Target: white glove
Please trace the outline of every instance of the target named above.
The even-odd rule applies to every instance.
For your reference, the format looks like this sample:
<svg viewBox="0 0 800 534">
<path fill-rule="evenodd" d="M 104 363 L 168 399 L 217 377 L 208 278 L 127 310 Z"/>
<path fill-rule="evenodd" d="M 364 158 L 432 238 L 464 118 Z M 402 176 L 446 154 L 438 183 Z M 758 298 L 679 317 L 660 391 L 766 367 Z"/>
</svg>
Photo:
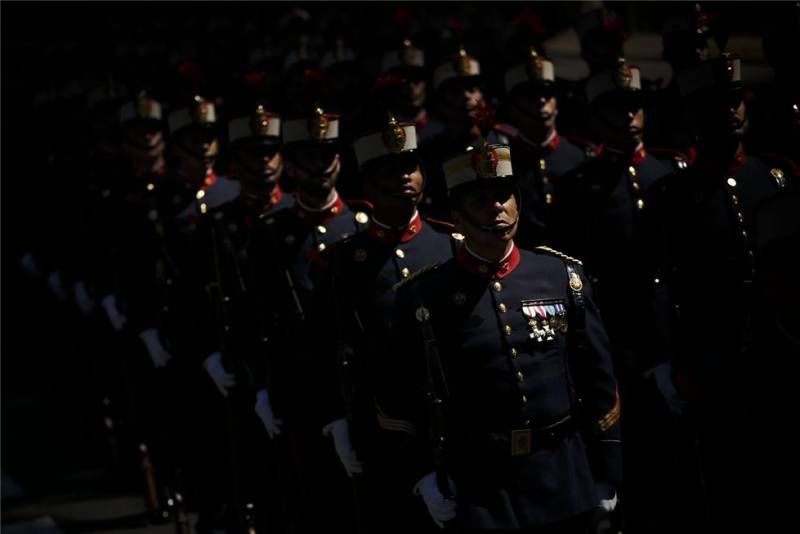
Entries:
<svg viewBox="0 0 800 534">
<path fill-rule="evenodd" d="M 113 295 L 106 295 L 101 301 L 101 305 L 105 312 L 114 331 L 118 332 L 122 330 L 127 320 L 125 316 L 119 312 L 116 301 L 116 297 Z"/>
<path fill-rule="evenodd" d="M 280 426 L 284 422 L 280 419 L 275 418 L 271 405 L 268 392 L 266 389 L 262 389 L 257 392 L 256 397 L 255 411 L 261 420 L 268 434 L 270 439 L 280 435 L 281 431 Z"/>
<path fill-rule="evenodd" d="M 607 513 L 610 513 L 614 511 L 617 505 L 618 499 L 617 494 L 613 487 L 607 483 L 603 482 L 597 482 L 596 486 L 598 494 L 600 497 L 600 501 L 597 507 L 600 508 Z"/>
<path fill-rule="evenodd" d="M 49 273 L 47 277 L 47 285 L 50 290 L 60 301 L 65 302 L 67 299 L 67 294 L 66 290 L 64 286 L 62 274 L 58 271 L 54 271 Z"/>
<path fill-rule="evenodd" d="M 165 367 L 170 359 L 172 358 L 171 354 L 163 347 L 159 338 L 158 331 L 154 328 L 150 328 L 139 333 L 139 336 L 145 345 L 149 355 L 153 363 L 154 367 L 158 368 Z"/>
<path fill-rule="evenodd" d="M 349 433 L 349 426 L 346 419 L 340 418 L 324 426 L 322 430 L 323 435 L 332 437 L 336 452 L 349 478 L 355 473 L 363 473 L 363 467 L 361 463 L 357 458 L 356 453 L 351 444 Z"/>
<path fill-rule="evenodd" d="M 431 472 L 418 481 L 414 489 L 414 493 L 422 496 L 424 502 L 433 520 L 439 528 L 444 528 L 444 523 L 455 518 L 456 514 L 456 499 L 446 499 L 442 494 L 437 484 L 437 477 L 435 472 Z M 455 489 L 452 480 L 448 476 L 448 484 L 455 495 Z"/>
<path fill-rule="evenodd" d="M 83 281 L 78 281 L 73 286 L 73 293 L 74 299 L 81 313 L 85 315 L 90 315 L 96 307 L 96 303 L 90 296 L 87 290 L 86 285 Z"/>
<path fill-rule="evenodd" d="M 222 363 L 222 356 L 220 352 L 214 352 L 204 360 L 203 365 L 205 369 L 217 387 L 223 397 L 228 397 L 228 392 L 227 388 L 236 386 L 235 375 L 227 372 Z"/>
<path fill-rule="evenodd" d="M 667 361 L 657 366 L 651 370 L 657 387 L 671 413 L 678 415 L 682 413 L 687 406 L 686 401 L 681 398 L 672 381 L 672 369 L 671 362 Z"/>
<path fill-rule="evenodd" d="M 35 257 L 32 252 L 28 252 L 20 258 L 20 265 L 25 272 L 31 275 L 38 276 L 42 273 Z"/>
</svg>

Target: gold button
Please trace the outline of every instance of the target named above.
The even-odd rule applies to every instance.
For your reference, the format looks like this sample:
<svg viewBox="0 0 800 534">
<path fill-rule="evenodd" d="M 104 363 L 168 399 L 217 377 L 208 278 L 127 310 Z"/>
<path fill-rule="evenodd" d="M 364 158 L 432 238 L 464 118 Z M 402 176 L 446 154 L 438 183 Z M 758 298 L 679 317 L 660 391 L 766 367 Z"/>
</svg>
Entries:
<svg viewBox="0 0 800 534">
<path fill-rule="evenodd" d="M 542 171 L 546 170 L 547 165 L 545 159 L 540 159 L 539 162 L 539 166 Z"/>
<path fill-rule="evenodd" d="M 405 257 L 405 255 L 404 251 L 400 249 L 396 249 L 395 252 L 396 256 L 401 259 Z"/>
<path fill-rule="evenodd" d="M 660 283 L 660 279 L 659 278 L 655 278 L 654 281 L 655 284 L 659 284 Z"/>
<path fill-rule="evenodd" d="M 636 176 L 637 172 L 634 166 L 629 166 L 628 169 L 628 173 L 631 177 Z"/>
<path fill-rule="evenodd" d="M 727 180 L 727 184 L 731 187 L 736 187 L 737 183 L 735 179 L 733 177 L 729 177 Z"/>
<path fill-rule="evenodd" d="M 203 190 L 198 190 L 196 194 L 196 198 L 199 200 L 204 198 L 205 196 L 205 191 Z M 150 189 L 149 186 L 148 189 Z"/>
<path fill-rule="evenodd" d="M 362 212 L 357 212 L 355 216 L 356 221 L 360 224 L 364 224 L 368 222 L 368 217 L 366 213 Z"/>
<path fill-rule="evenodd" d="M 546 193 L 545 196 L 545 200 L 546 204 L 552 204 L 553 200 L 553 195 L 550 193 Z"/>
<path fill-rule="evenodd" d="M 339 210 L 340 209 L 336 206 L 335 206 L 330 209 L 330 210 L 332 214 L 337 214 Z"/>
<path fill-rule="evenodd" d="M 731 198 L 731 200 L 734 205 L 738 204 L 738 197 L 736 195 L 732 195 Z"/>
<path fill-rule="evenodd" d="M 642 210 L 644 207 L 644 200 L 642 199 L 637 199 L 636 203 L 637 209 Z"/>
<path fill-rule="evenodd" d="M 638 191 L 642 188 L 641 187 L 638 181 L 633 181 L 631 185 L 634 191 Z"/>
<path fill-rule="evenodd" d="M 500 303 L 498 306 L 498 309 L 500 313 L 506 313 L 507 311 L 507 307 L 504 303 Z"/>
<path fill-rule="evenodd" d="M 549 177 L 545 176 L 543 176 L 542 179 L 542 183 L 546 185 L 551 183 Z"/>
<path fill-rule="evenodd" d="M 754 254 L 753 250 L 748 250 L 748 254 L 751 258 L 752 256 L 753 258 Z"/>
<path fill-rule="evenodd" d="M 526 404 L 528 400 L 526 395 L 523 394 L 521 397 L 521 400 L 523 404 Z"/>
<path fill-rule="evenodd" d="M 407 268 L 403 268 L 401 271 L 403 278 L 408 278 L 406 277 L 410 276 L 410 270 Z"/>
<path fill-rule="evenodd" d="M 525 377 L 524 376 L 521 372 L 518 372 L 517 375 L 518 382 L 523 382 Z"/>
<path fill-rule="evenodd" d="M 739 221 L 739 222 L 743 222 L 743 214 L 741 212 L 737 212 L 737 217 Z"/>
<path fill-rule="evenodd" d="M 502 285 L 501 283 L 496 281 L 497 282 L 494 282 L 492 286 L 495 291 L 498 292 L 502 290 Z"/>
<path fill-rule="evenodd" d="M 323 243 L 319 243 L 317 247 L 320 252 L 324 251 L 326 249 L 326 245 Z"/>
<path fill-rule="evenodd" d="M 416 226 L 413 225 L 408 228 L 408 229 L 412 234 L 416 233 L 418 230 Z"/>
<path fill-rule="evenodd" d="M 208 213 L 207 212 L 207 204 L 203 203 L 200 206 L 200 210 L 202 214 Z"/>
<path fill-rule="evenodd" d="M 512 332 L 510 325 L 505 325 L 503 328 L 504 332 L 506 336 L 510 336 Z"/>
<path fill-rule="evenodd" d="M 325 234 L 327 231 L 326 227 L 321 225 L 316 227 L 316 229 L 319 234 Z"/>
<path fill-rule="evenodd" d="M 741 233 L 743 238 L 747 238 L 747 232 L 744 230 L 743 229 Z"/>
<path fill-rule="evenodd" d="M 152 183 L 148 183 L 146 187 L 147 190 L 149 191 L 153 191 L 155 187 L 156 186 Z M 106 193 L 106 191 L 103 191 L 104 196 L 108 196 Z M 108 193 L 110 194 L 110 190 Z"/>
</svg>

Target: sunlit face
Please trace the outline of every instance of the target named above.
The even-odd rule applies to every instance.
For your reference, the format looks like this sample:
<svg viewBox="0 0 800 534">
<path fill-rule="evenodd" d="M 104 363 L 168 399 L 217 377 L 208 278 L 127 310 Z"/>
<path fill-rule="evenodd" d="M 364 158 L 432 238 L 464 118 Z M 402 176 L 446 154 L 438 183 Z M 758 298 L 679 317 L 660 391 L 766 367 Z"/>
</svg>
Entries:
<svg viewBox="0 0 800 534">
<path fill-rule="evenodd" d="M 510 180 L 498 179 L 497 183 L 482 184 L 472 187 L 468 191 L 459 193 L 458 206 L 452 214 L 457 230 L 465 235 L 468 239 L 484 243 L 509 242 L 517 232 L 517 224 L 519 216 L 518 204 L 515 194 L 515 187 Z"/>
</svg>

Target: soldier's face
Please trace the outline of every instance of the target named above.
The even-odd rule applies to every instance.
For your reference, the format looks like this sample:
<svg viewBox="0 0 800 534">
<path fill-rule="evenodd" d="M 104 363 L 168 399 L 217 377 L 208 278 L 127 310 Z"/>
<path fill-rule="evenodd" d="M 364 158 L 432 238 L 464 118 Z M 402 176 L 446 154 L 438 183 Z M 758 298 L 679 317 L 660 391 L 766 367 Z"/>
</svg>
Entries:
<svg viewBox="0 0 800 534">
<path fill-rule="evenodd" d="M 455 122 L 462 122 L 466 121 L 470 123 L 477 115 L 484 102 L 484 97 L 482 91 L 478 85 L 474 83 L 466 83 L 460 82 L 450 84 L 445 88 L 443 113 L 448 120 Z"/>
<path fill-rule="evenodd" d="M 424 79 L 419 81 L 413 81 L 409 82 L 409 95 L 411 100 L 412 106 L 419 108 L 424 106 L 427 96 L 427 83 Z"/>
<path fill-rule="evenodd" d="M 557 99 L 553 91 L 546 90 L 532 90 L 527 93 L 515 94 L 511 101 L 515 124 L 523 133 L 536 139 L 547 133 L 551 132 L 555 128 L 558 111 Z"/>
<path fill-rule="evenodd" d="M 510 180 L 503 180 L 496 184 L 481 184 L 462 194 L 459 204 L 459 209 L 453 211 L 453 219 L 457 229 L 469 239 L 483 242 L 498 241 L 506 242 L 512 239 L 516 233 L 519 216 L 518 206 L 515 194 L 516 189 Z"/>
<path fill-rule="evenodd" d="M 644 122 L 644 111 L 638 99 L 625 97 L 618 98 L 608 98 L 594 108 L 594 115 L 600 130 L 599 134 L 603 142 L 617 149 L 624 150 L 634 149 L 642 141 Z"/>
<path fill-rule="evenodd" d="M 318 172 L 310 172 L 309 169 L 294 162 L 290 162 L 287 169 L 296 181 L 298 189 L 315 198 L 325 198 L 331 190 L 335 187 L 341 168 L 340 158 L 339 154 L 335 154 L 333 160 L 322 170 Z"/>
<path fill-rule="evenodd" d="M 748 124 L 748 120 L 744 96 L 741 91 L 733 91 L 726 94 L 717 94 L 696 103 L 701 135 L 709 139 L 719 136 L 727 138 L 741 137 L 746 131 Z"/>
<path fill-rule="evenodd" d="M 378 190 L 389 196 L 416 204 L 419 200 L 422 193 L 424 181 L 422 171 L 415 155 L 406 154 L 383 159 L 383 163 L 372 171 L 368 183 L 374 184 Z"/>
<path fill-rule="evenodd" d="M 244 151 L 232 164 L 233 170 L 246 194 L 253 195 L 270 191 L 279 181 L 283 171 L 283 158 L 281 152 L 266 153 L 260 151 Z"/>
</svg>

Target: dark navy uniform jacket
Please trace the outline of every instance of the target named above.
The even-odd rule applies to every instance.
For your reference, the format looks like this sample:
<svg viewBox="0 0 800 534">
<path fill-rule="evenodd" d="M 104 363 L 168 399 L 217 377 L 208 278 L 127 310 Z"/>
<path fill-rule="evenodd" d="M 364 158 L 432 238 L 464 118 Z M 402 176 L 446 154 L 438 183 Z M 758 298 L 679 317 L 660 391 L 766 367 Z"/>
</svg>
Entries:
<svg viewBox="0 0 800 534">
<path fill-rule="evenodd" d="M 494 264 L 481 260 L 463 247 L 457 256 L 399 288 L 395 330 L 393 336 L 395 372 L 388 378 L 399 384 L 381 399 L 392 427 L 416 436 L 418 454 L 408 472 L 417 479 L 435 468 L 425 451 L 428 440 L 428 419 L 422 394 L 425 388 L 425 359 L 417 314 L 420 301 L 428 309 L 449 393 L 445 403 L 445 439 L 444 466 L 456 485 L 459 523 L 468 528 L 527 528 L 554 522 L 588 510 L 599 503 L 594 481 L 620 481 L 619 404 L 605 330 L 578 262 L 558 253 L 536 253 L 513 248 L 505 260 Z M 528 447 L 517 442 L 516 431 L 531 431 Z M 553 331 L 541 332 L 546 322 Z"/>
<path fill-rule="evenodd" d="M 518 134 L 511 139 L 513 166 L 517 177 L 521 204 L 519 229 L 514 241 L 522 248 L 530 249 L 543 244 L 552 244 L 551 229 L 554 205 L 560 200 L 556 197 L 556 182 L 563 176 L 571 172 L 583 163 L 586 158 L 584 151 L 556 133 L 544 146 L 531 144 Z"/>
<path fill-rule="evenodd" d="M 201 352 L 203 358 L 214 352 L 222 352 L 224 364 L 228 371 L 240 373 L 246 369 L 246 356 L 258 351 L 261 346 L 261 338 L 257 335 L 258 327 L 254 290 L 258 274 L 250 254 L 250 248 L 257 225 L 261 217 L 267 217 L 280 210 L 292 208 L 295 201 L 294 196 L 284 193 L 278 186 L 265 204 L 240 194 L 217 206 L 210 207 L 203 219 L 204 247 L 201 264 L 197 268 L 203 270 L 205 285 L 202 289 L 206 298 L 205 312 L 197 314 L 197 331 L 206 331 L 204 348 Z"/>
<path fill-rule="evenodd" d="M 308 321 L 315 311 L 312 298 L 316 286 L 326 274 L 330 261 L 330 250 L 338 242 L 359 233 L 366 227 L 368 217 L 365 212 L 352 209 L 337 195 L 336 200 L 330 205 L 318 210 L 311 209 L 296 201 L 292 208 L 284 209 L 262 216 L 250 248 L 255 268 L 256 315 L 260 316 L 263 346 L 251 362 L 256 387 L 268 387 L 275 395 L 277 405 L 284 399 L 295 396 L 306 404 L 308 400 L 308 364 L 310 341 L 314 334 L 308 332 Z"/>
<path fill-rule="evenodd" d="M 757 240 L 768 240 L 756 224 L 755 216 L 764 205 L 789 186 L 788 175 L 781 169 L 767 167 L 763 162 L 740 151 L 729 165 L 720 167 L 707 164 L 700 158 L 684 172 L 663 178 L 652 190 L 652 215 L 658 229 L 652 232 L 656 259 L 664 283 L 668 283 L 670 304 L 674 318 L 672 333 L 676 346 L 676 366 L 681 373 L 709 385 L 708 379 L 724 387 L 731 387 L 747 374 L 747 362 L 740 359 L 752 346 L 752 319 L 762 312 L 753 308 L 752 283 L 759 277 Z"/>
<path fill-rule="evenodd" d="M 449 225 L 426 222 L 416 213 L 407 225 L 401 229 L 387 227 L 372 218 L 366 231 L 343 242 L 334 250 L 332 272 L 318 296 L 316 334 L 326 344 L 318 353 L 326 360 L 324 368 L 329 369 L 322 390 L 327 392 L 320 408 L 321 426 L 344 416 L 351 416 L 354 445 L 361 456 L 376 426 L 376 413 L 373 397 L 376 377 L 385 361 L 395 297 L 393 286 L 424 268 L 452 257 L 455 249 L 455 239 L 451 234 Z M 352 354 L 348 367 L 343 369 L 337 353 L 329 348 L 336 345 L 342 350 L 345 346 Z M 341 378 L 331 382 L 331 375 Z"/>
</svg>

